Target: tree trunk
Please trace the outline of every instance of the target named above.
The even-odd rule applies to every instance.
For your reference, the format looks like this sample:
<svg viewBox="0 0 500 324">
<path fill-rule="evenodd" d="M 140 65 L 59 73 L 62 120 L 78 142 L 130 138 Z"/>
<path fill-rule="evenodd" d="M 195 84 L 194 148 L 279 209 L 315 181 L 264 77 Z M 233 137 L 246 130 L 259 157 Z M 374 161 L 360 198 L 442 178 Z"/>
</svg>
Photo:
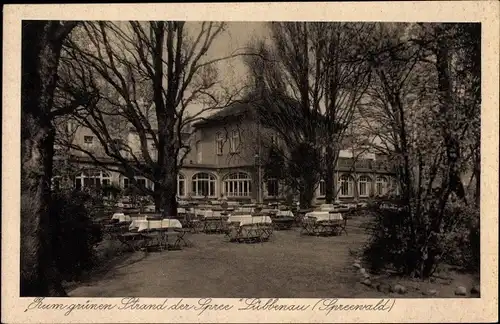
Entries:
<svg viewBox="0 0 500 324">
<path fill-rule="evenodd" d="M 333 203 L 335 198 L 334 189 L 334 178 L 335 160 L 334 155 L 333 148 L 327 145 L 326 154 L 326 158 L 325 156 L 326 162 L 325 175 L 326 179 L 324 179 L 325 183 L 325 203 L 329 204 Z"/>
<path fill-rule="evenodd" d="M 458 140 L 453 134 L 454 125 L 452 124 L 453 118 L 451 112 L 453 100 L 452 95 L 451 74 L 450 70 L 451 58 L 449 51 L 449 44 L 446 39 L 442 34 L 438 41 L 436 52 L 436 65 L 438 76 L 438 87 L 440 98 L 440 107 L 439 111 L 442 119 L 442 126 L 441 131 L 446 148 L 448 167 L 447 177 L 448 183 L 442 185 L 450 187 L 451 191 L 455 192 L 458 197 L 465 200 L 465 191 L 459 174 L 458 165 L 459 158 L 461 154 Z M 441 33 L 445 34 L 446 30 L 438 29 Z"/>
<path fill-rule="evenodd" d="M 177 157 L 172 146 L 168 145 L 168 141 L 167 140 L 161 157 L 161 163 L 159 166 L 162 171 L 161 174 L 162 183 L 160 187 L 161 189 L 161 206 L 163 218 L 177 218 L 177 203 L 176 199 L 177 193 L 177 175 L 178 171 L 177 166 L 172 163 L 176 162 Z M 168 139 L 168 133 L 163 137 Z"/>
<path fill-rule="evenodd" d="M 156 182 L 154 186 L 153 198 L 155 206 L 155 212 L 157 213 L 161 213 L 161 209 L 163 205 L 162 198 L 163 197 L 162 195 L 163 191 L 160 183 Z"/>
<path fill-rule="evenodd" d="M 303 183 L 302 187 L 300 191 L 299 200 L 301 208 L 305 208 L 306 209 L 311 207 L 312 205 L 312 201 L 314 194 L 314 189 L 315 185 L 314 181 L 311 181 L 311 179 L 302 179 Z"/>
<path fill-rule="evenodd" d="M 21 296 L 66 296 L 61 280 L 55 265 L 55 248 L 52 243 L 57 232 L 58 221 L 51 218 L 50 210 L 54 136 L 55 133 L 50 116 L 53 103 L 53 96 L 57 80 L 57 72 L 62 42 L 64 35 L 68 30 L 63 31 L 58 22 L 34 22 L 23 23 L 22 64 L 22 122 L 21 141 L 22 158 L 21 187 L 22 191 L 21 206 Z"/>
</svg>

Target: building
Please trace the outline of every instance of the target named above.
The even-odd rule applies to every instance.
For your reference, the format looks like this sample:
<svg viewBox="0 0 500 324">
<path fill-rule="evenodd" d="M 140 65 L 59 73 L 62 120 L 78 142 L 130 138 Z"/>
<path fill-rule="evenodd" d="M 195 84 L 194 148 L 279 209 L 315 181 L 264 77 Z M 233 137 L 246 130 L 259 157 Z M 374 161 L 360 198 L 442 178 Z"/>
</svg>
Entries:
<svg viewBox="0 0 500 324">
<path fill-rule="evenodd" d="M 265 155 L 263 148 L 266 141 L 279 141 L 277 135 L 260 125 L 251 106 L 244 103 L 236 103 L 191 126 L 194 128 L 185 134 L 190 144 L 191 149 L 187 154 L 177 180 L 177 193 L 180 198 L 205 199 L 217 199 L 223 195 L 231 200 L 254 201 L 267 201 L 283 199 L 287 191 L 275 179 L 263 179 L 262 160 Z M 356 153 L 348 149 L 342 150 L 335 169 L 334 189 L 338 194 L 338 200 L 347 202 L 363 200 L 372 195 L 383 195 L 395 189 L 395 183 L 390 166 L 384 157 L 373 154 L 362 153 L 358 158 Z M 69 149 L 67 162 L 72 168 L 71 183 L 78 188 L 111 184 L 126 189 L 131 186 L 130 180 L 119 172 L 119 165 L 107 156 L 90 130 L 83 127 L 74 130 L 73 143 L 93 151 L 101 162 L 100 167 L 84 153 Z M 132 128 L 128 128 L 120 138 L 139 151 L 138 139 Z M 317 203 L 323 203 L 326 189 L 324 180 L 319 182 L 314 196 Z M 151 188 L 153 184 L 148 178 L 135 177 L 145 187 Z M 150 146 L 150 155 L 155 157 L 155 148 Z M 104 169 L 102 163 L 106 164 Z"/>
</svg>

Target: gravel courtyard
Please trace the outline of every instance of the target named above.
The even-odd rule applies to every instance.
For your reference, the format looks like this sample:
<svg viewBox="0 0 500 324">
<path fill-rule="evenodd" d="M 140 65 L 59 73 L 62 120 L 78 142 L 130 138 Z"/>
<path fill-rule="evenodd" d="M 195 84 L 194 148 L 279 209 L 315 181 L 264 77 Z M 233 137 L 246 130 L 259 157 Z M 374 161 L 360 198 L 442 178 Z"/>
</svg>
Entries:
<svg viewBox="0 0 500 324">
<path fill-rule="evenodd" d="M 359 279 L 353 275 L 352 264 L 353 258 L 348 251 L 358 249 L 366 238 L 360 225 L 361 220 L 352 220 L 348 226 L 349 235 L 322 237 L 300 236 L 299 229 L 284 231 L 275 231 L 269 242 L 250 244 L 229 243 L 224 239 L 224 235 L 191 234 L 189 238 L 195 246 L 176 251 L 127 253 L 114 262 L 104 274 L 97 275 L 70 292 L 70 296 L 115 297 L 133 296 L 138 297 L 197 297 L 202 296 L 235 298 L 240 297 L 278 297 L 285 298 L 328 297 L 334 295 L 340 297 L 352 297 L 366 290 L 358 283 Z"/>
<path fill-rule="evenodd" d="M 446 278 L 437 278 L 432 282 L 417 282 L 404 279 L 384 278 L 385 284 L 401 283 L 408 289 L 404 295 L 383 291 L 361 284 L 360 275 L 353 266 L 355 257 L 351 252 L 357 251 L 367 239 L 363 226 L 369 218 L 362 217 L 350 220 L 347 230 L 349 235 L 326 237 L 300 236 L 298 228 L 287 231 L 275 231 L 269 242 L 250 244 L 229 243 L 224 239 L 224 235 L 198 233 L 189 235 L 189 239 L 195 246 L 176 251 L 126 253 L 113 259 L 102 270 L 90 275 L 91 280 L 86 280 L 69 290 L 70 297 L 151 297 L 192 298 L 202 296 L 216 298 L 268 297 L 285 298 L 321 298 L 332 297 L 343 298 L 424 297 L 422 293 L 432 288 L 439 292 L 439 297 L 455 297 L 454 292 L 457 285 L 471 287 L 478 280 L 472 276 L 452 273 Z"/>
</svg>

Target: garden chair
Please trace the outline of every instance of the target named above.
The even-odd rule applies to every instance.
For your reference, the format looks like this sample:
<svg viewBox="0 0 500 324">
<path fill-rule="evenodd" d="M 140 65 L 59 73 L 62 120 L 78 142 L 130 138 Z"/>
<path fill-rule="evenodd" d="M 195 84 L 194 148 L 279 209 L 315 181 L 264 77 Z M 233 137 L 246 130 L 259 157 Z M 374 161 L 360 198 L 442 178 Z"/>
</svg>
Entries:
<svg viewBox="0 0 500 324">
<path fill-rule="evenodd" d="M 316 234 L 316 219 L 311 217 L 306 217 L 308 218 L 303 218 L 301 222 L 302 225 L 300 233 L 302 235 L 306 234 L 308 235 L 312 235 Z"/>
<path fill-rule="evenodd" d="M 261 228 L 261 239 L 262 241 L 266 241 L 269 240 L 273 233 L 273 224 L 266 223 L 262 223 L 257 225 Z"/>
<path fill-rule="evenodd" d="M 246 224 L 240 226 L 240 234 L 239 241 L 242 242 L 252 242 L 261 241 L 262 239 L 262 229 L 257 225 L 259 224 Z"/>
<path fill-rule="evenodd" d="M 186 247 L 190 247 L 194 245 L 184 236 L 189 232 L 191 232 L 190 229 L 182 228 L 175 228 L 174 231 L 175 232 L 177 233 L 177 237 L 175 241 L 173 246 L 176 247 L 180 247 L 182 243 Z"/>
<path fill-rule="evenodd" d="M 134 252 L 136 252 L 145 247 L 145 242 L 149 239 L 140 233 L 134 232 L 126 232 L 128 233 L 123 233 L 118 235 L 117 238 L 122 244 L 126 246 Z"/>
</svg>

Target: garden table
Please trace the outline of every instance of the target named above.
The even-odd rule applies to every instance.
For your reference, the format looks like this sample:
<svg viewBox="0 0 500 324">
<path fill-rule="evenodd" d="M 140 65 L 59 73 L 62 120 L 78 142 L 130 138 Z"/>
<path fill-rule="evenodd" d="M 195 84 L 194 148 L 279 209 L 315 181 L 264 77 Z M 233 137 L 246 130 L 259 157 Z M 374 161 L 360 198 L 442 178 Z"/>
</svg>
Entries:
<svg viewBox="0 0 500 324">
<path fill-rule="evenodd" d="M 324 211 L 329 212 L 334 211 L 338 208 L 335 205 L 331 204 L 323 204 L 321 205 L 320 206 L 320 211 Z"/>
<path fill-rule="evenodd" d="M 340 213 L 336 213 L 323 211 L 316 211 L 307 213 L 303 222 L 303 227 L 301 231 L 302 235 L 305 231 L 307 234 L 322 235 L 331 235 L 343 232 L 347 233 L 346 229 L 347 221 Z"/>
<path fill-rule="evenodd" d="M 228 223 L 231 227 L 227 234 L 227 235 L 231 241 L 262 241 L 267 240 L 272 234 L 272 219 L 268 216 L 239 215 L 235 216 L 231 215 L 228 219 Z"/>
<path fill-rule="evenodd" d="M 111 219 L 113 220 L 118 219 L 119 222 L 127 222 L 131 221 L 131 219 L 129 215 L 125 215 L 124 213 L 114 213 Z"/>
<path fill-rule="evenodd" d="M 253 207 L 239 207 L 239 208 L 235 210 L 239 213 L 241 213 L 252 214 L 255 210 L 255 208 Z"/>
<path fill-rule="evenodd" d="M 280 230 L 286 230 L 291 229 L 292 226 L 295 220 L 295 218 L 294 217 L 286 216 L 281 216 L 277 217 L 273 217 L 273 222 L 275 229 Z"/>
<path fill-rule="evenodd" d="M 131 230 L 135 228 L 137 229 L 137 232 L 150 239 L 156 239 L 156 242 L 160 249 L 167 248 L 167 250 L 169 245 L 168 242 L 169 237 L 177 237 L 177 239 L 172 246 L 177 247 L 179 242 L 178 233 L 174 230 L 182 228 L 180 221 L 176 219 L 163 219 L 161 220 L 139 220 L 134 222 L 134 226 Z"/>
<path fill-rule="evenodd" d="M 211 217 L 208 217 L 203 220 L 203 231 L 206 233 L 219 233 L 226 230 L 225 221 L 227 218 L 223 216 L 215 216 Z"/>
<path fill-rule="evenodd" d="M 276 216 L 279 217 L 294 217 L 294 215 L 292 211 L 290 210 L 279 210 L 276 212 Z"/>
</svg>

